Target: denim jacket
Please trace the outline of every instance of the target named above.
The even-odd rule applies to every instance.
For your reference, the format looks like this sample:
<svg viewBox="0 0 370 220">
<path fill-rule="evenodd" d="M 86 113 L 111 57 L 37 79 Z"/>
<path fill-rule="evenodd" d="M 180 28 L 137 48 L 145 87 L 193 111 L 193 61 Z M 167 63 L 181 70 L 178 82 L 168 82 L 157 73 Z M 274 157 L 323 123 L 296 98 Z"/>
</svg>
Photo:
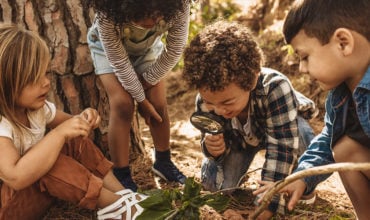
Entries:
<svg viewBox="0 0 370 220">
<path fill-rule="evenodd" d="M 313 139 L 306 152 L 300 157 L 298 166 L 295 172 L 309 168 L 322 165 L 330 164 L 335 162 L 332 153 L 332 148 L 338 139 L 343 136 L 345 129 L 345 125 L 351 92 L 346 85 L 343 83 L 329 92 L 326 102 L 326 106 L 325 125 L 321 133 Z M 361 125 L 366 135 L 370 138 L 370 121 L 369 117 L 370 107 L 370 65 L 365 74 L 353 92 L 353 100 L 357 108 L 357 113 Z M 327 175 L 322 175 L 312 176 L 304 178 L 307 187 L 305 194 L 311 193 L 319 183 L 323 181 L 331 175 Z"/>
</svg>

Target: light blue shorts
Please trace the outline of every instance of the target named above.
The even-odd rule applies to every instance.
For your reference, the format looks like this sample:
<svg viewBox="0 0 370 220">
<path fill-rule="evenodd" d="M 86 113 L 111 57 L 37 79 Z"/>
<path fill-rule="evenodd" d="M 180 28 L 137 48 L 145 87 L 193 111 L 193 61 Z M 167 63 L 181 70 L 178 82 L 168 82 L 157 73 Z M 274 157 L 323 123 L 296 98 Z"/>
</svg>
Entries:
<svg viewBox="0 0 370 220">
<path fill-rule="evenodd" d="M 152 64 L 153 64 L 162 52 L 164 48 L 163 44 L 160 36 L 157 35 L 152 37 L 157 39 L 152 39 L 154 41 L 153 45 L 149 48 L 142 46 L 144 45 L 148 45 L 141 41 L 138 45 L 131 42 L 127 42 L 132 51 L 127 51 L 129 55 L 129 58 L 133 67 L 138 74 L 142 73 Z M 87 36 L 87 40 L 96 74 L 99 75 L 109 73 L 114 73 L 113 68 L 108 60 L 102 44 L 99 38 L 99 34 L 97 29 L 94 24 L 89 30 Z M 148 39 L 144 41 L 151 40 Z"/>
<path fill-rule="evenodd" d="M 87 37 L 87 40 L 91 55 L 96 74 L 98 75 L 108 73 L 114 73 L 113 69 L 110 64 L 107 58 L 101 42 L 98 37 L 98 33 L 94 27 L 93 27 L 89 29 Z"/>
</svg>

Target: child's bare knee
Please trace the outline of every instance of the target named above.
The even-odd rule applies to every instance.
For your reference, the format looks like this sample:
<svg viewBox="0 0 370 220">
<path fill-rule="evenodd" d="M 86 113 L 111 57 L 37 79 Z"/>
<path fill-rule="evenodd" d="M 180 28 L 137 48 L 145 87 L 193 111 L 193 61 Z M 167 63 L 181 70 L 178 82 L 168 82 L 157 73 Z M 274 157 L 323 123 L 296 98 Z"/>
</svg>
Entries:
<svg viewBox="0 0 370 220">
<path fill-rule="evenodd" d="M 360 143 L 346 135 L 345 135 L 339 139 L 333 147 L 333 156 L 336 162 L 360 162 L 365 161 L 370 159 L 370 152 L 368 148 L 364 146 Z"/>
<path fill-rule="evenodd" d="M 134 104 L 133 100 L 127 99 L 111 99 L 113 100 L 108 100 L 110 101 L 110 105 L 111 111 L 119 112 L 125 115 L 131 115 L 134 111 Z"/>
</svg>

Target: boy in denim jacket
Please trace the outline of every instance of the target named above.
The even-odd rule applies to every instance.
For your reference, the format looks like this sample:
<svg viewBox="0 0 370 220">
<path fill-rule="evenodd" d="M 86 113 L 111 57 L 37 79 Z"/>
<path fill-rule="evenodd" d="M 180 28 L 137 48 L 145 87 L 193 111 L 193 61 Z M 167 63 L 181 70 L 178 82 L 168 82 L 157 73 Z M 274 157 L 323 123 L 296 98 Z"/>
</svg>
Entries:
<svg viewBox="0 0 370 220">
<path fill-rule="evenodd" d="M 370 21 L 369 17 L 370 7 L 370 0 L 364 0 L 351 1 L 345 0 L 303 0 L 294 5 L 288 14 L 283 29 L 286 41 L 294 47 L 296 53 L 300 58 L 299 68 L 301 72 L 310 74 L 314 79 L 318 81 L 323 89 L 330 90 L 326 102 L 325 126 L 322 131 L 311 143 L 307 150 L 299 160 L 297 171 L 303 170 L 312 167 L 338 162 L 370 162 L 370 65 Z M 363 171 L 339 172 L 341 179 L 357 214 L 358 219 L 368 219 L 370 215 L 370 170 Z M 285 189 L 291 196 L 288 208 L 292 209 L 301 196 L 310 194 L 320 182 L 324 181 L 329 175 L 319 175 L 304 178 L 288 185 Z"/>
</svg>

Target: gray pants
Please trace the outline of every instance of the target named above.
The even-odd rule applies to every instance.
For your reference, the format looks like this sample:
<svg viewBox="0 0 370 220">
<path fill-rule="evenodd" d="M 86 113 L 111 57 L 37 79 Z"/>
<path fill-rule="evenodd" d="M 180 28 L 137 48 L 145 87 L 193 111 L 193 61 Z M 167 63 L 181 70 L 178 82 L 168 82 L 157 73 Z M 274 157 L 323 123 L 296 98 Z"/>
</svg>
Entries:
<svg viewBox="0 0 370 220">
<path fill-rule="evenodd" d="M 225 189 L 234 187 L 238 187 L 241 183 L 240 182 L 247 171 L 257 152 L 265 148 L 263 147 L 248 147 L 245 149 L 235 150 L 231 150 L 229 154 L 223 159 L 222 164 L 212 159 L 204 158 L 202 162 L 201 173 L 201 178 L 202 184 L 204 189 L 213 192 L 221 189 Z M 314 138 L 314 134 L 312 129 L 306 120 L 298 116 L 299 139 L 299 143 L 298 156 L 300 156 L 306 149 L 310 142 Z M 219 180 L 222 178 L 222 181 Z"/>
</svg>

